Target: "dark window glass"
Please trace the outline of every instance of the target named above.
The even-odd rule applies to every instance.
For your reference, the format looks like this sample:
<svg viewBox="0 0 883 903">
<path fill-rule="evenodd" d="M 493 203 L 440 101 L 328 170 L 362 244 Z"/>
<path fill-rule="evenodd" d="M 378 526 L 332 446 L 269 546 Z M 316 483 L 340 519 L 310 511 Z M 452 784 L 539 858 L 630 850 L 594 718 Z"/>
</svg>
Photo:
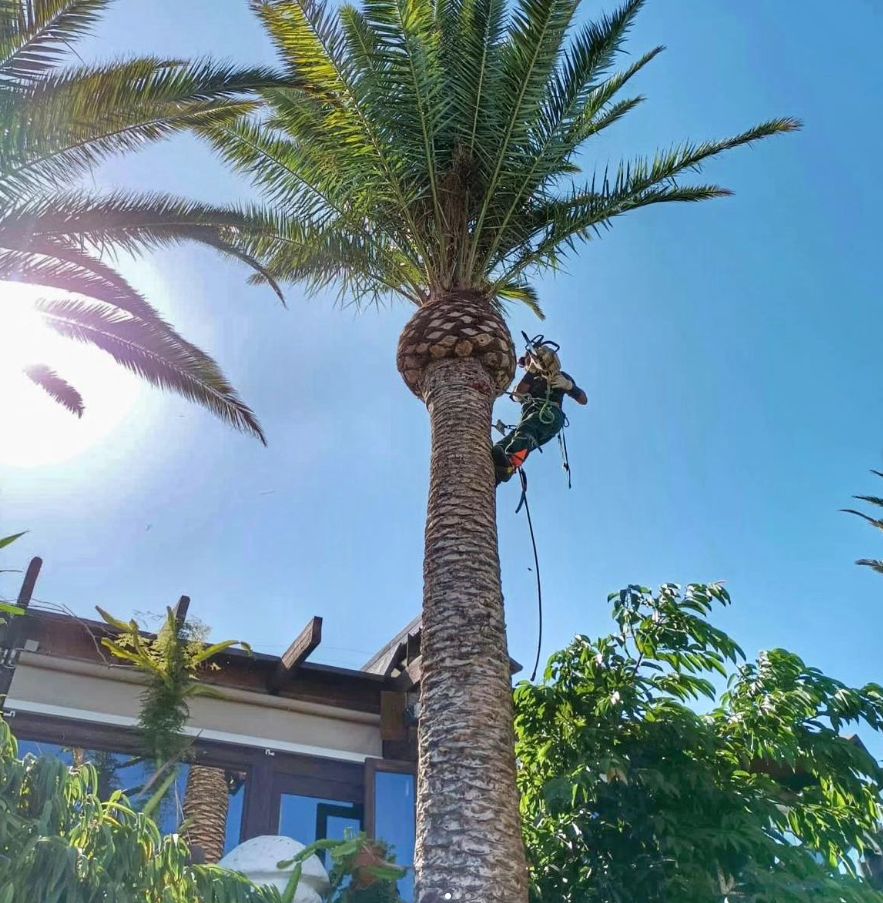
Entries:
<svg viewBox="0 0 883 903">
<path fill-rule="evenodd" d="M 391 845 L 398 865 L 408 868 L 408 873 L 399 883 L 399 894 L 406 903 L 414 900 L 414 884 L 413 861 L 416 838 L 416 811 L 415 807 L 416 781 L 414 774 L 377 771 L 375 779 L 375 837 Z"/>
<path fill-rule="evenodd" d="M 226 830 L 225 849 L 225 854 L 234 848 L 241 842 L 245 795 L 246 791 L 245 774 L 241 773 L 235 775 L 235 779 L 232 783 L 230 796 Z"/>
<path fill-rule="evenodd" d="M 362 830 L 362 807 L 356 804 L 283 793 L 280 799 L 279 834 L 293 838 L 306 846 L 320 839 L 344 840 L 348 832 L 357 833 Z M 326 858 L 326 867 L 330 864 Z"/>
</svg>

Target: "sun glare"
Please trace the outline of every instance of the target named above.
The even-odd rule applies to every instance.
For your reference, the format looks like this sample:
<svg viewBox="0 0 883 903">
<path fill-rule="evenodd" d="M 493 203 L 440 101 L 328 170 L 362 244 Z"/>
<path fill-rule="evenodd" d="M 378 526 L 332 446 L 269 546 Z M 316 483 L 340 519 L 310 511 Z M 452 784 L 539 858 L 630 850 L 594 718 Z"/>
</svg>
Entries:
<svg viewBox="0 0 883 903">
<path fill-rule="evenodd" d="M 45 325 L 34 307 L 34 300 L 43 293 L 12 283 L 0 282 L 0 444 L 0 466 L 31 467 L 63 462 L 82 454 L 120 425 L 133 405 L 140 388 L 138 380 L 101 351 L 61 337 Z M 22 368 L 35 363 L 46 364 L 79 390 L 84 399 L 85 411 L 81 420 L 62 407 L 24 375 Z"/>
</svg>

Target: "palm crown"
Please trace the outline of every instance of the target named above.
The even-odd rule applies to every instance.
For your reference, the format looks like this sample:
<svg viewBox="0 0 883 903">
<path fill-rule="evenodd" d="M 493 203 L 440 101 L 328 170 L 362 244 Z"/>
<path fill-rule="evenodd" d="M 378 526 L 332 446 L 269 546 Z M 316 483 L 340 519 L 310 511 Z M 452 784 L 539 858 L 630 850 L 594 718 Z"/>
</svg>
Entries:
<svg viewBox="0 0 883 903">
<path fill-rule="evenodd" d="M 76 179 L 109 155 L 129 151 L 194 126 L 218 126 L 255 108 L 255 91 L 276 81 L 267 68 L 241 69 L 221 64 L 145 58 L 99 65 L 64 66 L 71 42 L 88 30 L 111 0 L 0 0 L 0 225 L 0 280 L 35 284 L 76 296 L 37 302 L 48 324 L 64 335 L 97 346 L 151 383 L 176 391 L 204 405 L 235 426 L 262 436 L 256 420 L 211 358 L 181 337 L 118 271 L 101 258 L 105 248 L 137 253 L 180 241 L 195 240 L 261 268 L 237 247 L 238 236 L 249 226 L 248 212 L 210 206 L 161 195 L 138 195 L 120 192 L 99 196 L 72 188 Z M 77 414 L 84 405 L 77 391 L 47 366 L 39 365 L 28 370 L 32 379 Z"/>
<path fill-rule="evenodd" d="M 581 178 L 576 156 L 587 140 L 612 125 L 642 102 L 641 96 L 622 96 L 632 78 L 662 50 L 654 48 L 620 72 L 614 62 L 644 0 L 630 0 L 610 15 L 578 28 L 573 23 L 580 0 L 501 0 L 366 0 L 360 10 L 347 4 L 335 12 L 315 0 L 259 0 L 254 4 L 288 69 L 289 86 L 263 92 L 272 110 L 268 120 L 210 124 L 204 129 L 228 160 L 252 176 L 279 212 L 275 239 L 257 235 L 249 247 L 276 277 L 306 282 L 312 289 L 334 284 L 354 300 L 371 300 L 393 292 L 421 305 L 433 294 L 467 287 L 499 300 L 521 300 L 539 312 L 536 293 L 526 278 L 541 267 L 554 267 L 565 253 L 625 212 L 655 203 L 701 201 L 729 193 L 714 184 L 682 184 L 680 179 L 723 151 L 800 126 L 792 119 L 773 119 L 727 140 L 682 145 Z"/>
</svg>

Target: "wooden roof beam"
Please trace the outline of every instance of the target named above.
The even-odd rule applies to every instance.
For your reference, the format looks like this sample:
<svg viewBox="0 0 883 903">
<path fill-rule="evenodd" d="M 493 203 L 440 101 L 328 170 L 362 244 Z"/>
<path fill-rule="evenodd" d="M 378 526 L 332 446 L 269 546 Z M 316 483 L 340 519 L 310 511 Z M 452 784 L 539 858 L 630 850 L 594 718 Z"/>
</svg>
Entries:
<svg viewBox="0 0 883 903">
<path fill-rule="evenodd" d="M 43 562 L 40 557 L 33 557 L 29 564 L 17 599 L 17 605 L 22 608 L 26 608 L 29 606 L 32 596 Z"/>
<path fill-rule="evenodd" d="M 173 615 L 180 629 L 186 622 L 189 608 L 191 600 L 189 596 L 182 595 L 172 609 Z"/>
<path fill-rule="evenodd" d="M 269 675 L 267 685 L 269 690 L 274 693 L 278 692 L 315 649 L 320 645 L 322 632 L 322 617 L 314 616 L 288 648 L 281 657 L 274 671 Z"/>
</svg>

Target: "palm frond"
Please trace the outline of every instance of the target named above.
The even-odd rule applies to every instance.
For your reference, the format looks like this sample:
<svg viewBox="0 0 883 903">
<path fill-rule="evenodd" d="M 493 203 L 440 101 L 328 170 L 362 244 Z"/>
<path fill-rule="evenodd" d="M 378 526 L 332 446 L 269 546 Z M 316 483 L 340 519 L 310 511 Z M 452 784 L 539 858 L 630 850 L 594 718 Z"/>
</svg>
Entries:
<svg viewBox="0 0 883 903">
<path fill-rule="evenodd" d="M 57 242 L 35 240 L 29 243 L 29 249 L 18 250 L 0 249 L 0 280 L 53 288 L 102 301 L 136 316 L 149 320 L 160 315 L 134 287 L 112 268 L 76 247 Z"/>
<path fill-rule="evenodd" d="M 545 315 L 540 304 L 539 296 L 535 288 L 526 282 L 510 282 L 498 287 L 495 294 L 501 301 L 519 303 L 525 306 L 541 320 L 545 320 Z"/>
<path fill-rule="evenodd" d="M 62 334 L 96 345 L 155 385 L 172 389 L 204 405 L 235 426 L 263 438 L 257 422 L 210 358 L 180 337 L 138 291 L 106 259 L 118 251 L 135 254 L 184 241 L 196 241 L 245 263 L 282 298 L 273 274 L 244 250 L 258 219 L 246 211 L 220 209 L 159 195 L 139 196 L 123 192 L 96 198 L 84 190 L 61 193 L 59 187 L 72 185 L 110 155 L 141 149 L 146 144 L 189 129 L 221 127 L 255 111 L 260 102 L 259 92 L 282 84 L 278 71 L 265 67 L 243 67 L 203 59 L 190 62 L 152 57 L 91 65 L 66 65 L 72 42 L 90 29 L 110 0 L 0 0 L 0 279 L 50 287 L 91 301 L 44 301 L 47 322 Z M 81 403 L 61 377 L 47 368 L 36 368 L 29 375 L 74 410 Z"/>
<path fill-rule="evenodd" d="M 67 247 L 84 246 L 100 251 L 112 248 L 136 255 L 152 249 L 176 245 L 186 241 L 201 243 L 248 264 L 265 278 L 280 299 L 284 299 L 280 287 L 263 265 L 243 251 L 240 246 L 241 237 L 251 231 L 265 228 L 265 220 L 245 210 L 216 207 L 163 194 L 141 195 L 122 192 L 102 197 L 82 192 L 43 197 L 14 209 L 0 212 L 0 248 L 29 241 L 61 243 Z"/>
<path fill-rule="evenodd" d="M 855 564 L 868 567 L 879 573 L 883 574 L 883 561 L 868 559 L 858 559 Z"/>
<path fill-rule="evenodd" d="M 657 154 L 653 161 L 642 158 L 620 166 L 612 180 L 605 171 L 599 188 L 596 180 L 583 189 L 577 189 L 569 198 L 541 203 L 525 213 L 524 219 L 526 227 L 513 262 L 505 262 L 514 248 L 501 248 L 491 265 L 504 267 L 498 282 L 519 276 L 526 268 L 556 265 L 562 252 L 574 248 L 576 241 L 590 238 L 602 228 L 607 228 L 615 217 L 652 204 L 694 202 L 726 196 L 731 192 L 716 185 L 681 185 L 678 180 L 684 173 L 699 171 L 703 163 L 724 152 L 776 134 L 792 132 L 801 126 L 794 119 L 777 119 L 759 125 L 732 138 L 695 145 L 688 144 Z"/>
<path fill-rule="evenodd" d="M 247 245 L 276 277 L 301 281 L 309 288 L 333 284 L 360 299 L 374 299 L 392 290 L 420 303 L 436 292 L 465 287 L 535 306 L 535 296 L 525 279 L 528 271 L 553 266 L 582 239 L 590 238 L 624 212 L 657 203 L 699 201 L 725 195 L 727 190 L 714 184 L 684 185 L 685 176 L 719 153 L 799 126 L 794 120 L 774 120 L 726 141 L 686 145 L 600 172 L 583 187 L 573 183 L 587 140 L 615 124 L 642 102 L 642 96 L 624 96 L 624 89 L 662 50 L 657 46 L 618 71 L 616 64 L 644 0 L 623 0 L 616 10 L 582 27 L 573 26 L 579 0 L 465 0 L 368 0 L 359 9 L 322 0 L 251 0 L 286 68 L 289 84 L 262 91 L 269 113 L 200 129 L 229 163 L 250 176 L 279 216 L 297 221 L 300 231 L 282 229 L 278 241 L 261 234 Z"/>
<path fill-rule="evenodd" d="M 840 509 L 844 513 L 848 513 L 861 518 L 873 526 L 878 529 L 883 530 L 883 519 L 876 519 L 860 511 L 853 509 Z"/>
<path fill-rule="evenodd" d="M 618 121 L 643 100 L 639 97 L 612 103 L 619 91 L 665 48 L 659 46 L 645 54 L 623 72 L 604 80 L 645 0 L 631 0 L 612 14 L 584 27 L 565 52 L 559 68 L 550 80 L 538 123 L 531 136 L 528 155 L 501 180 L 500 189 L 492 202 L 502 210 L 498 217 L 490 216 L 488 228 L 493 237 L 479 264 L 479 271 L 483 270 L 508 238 L 507 228 L 520 209 L 524 198 L 532 196 L 566 173 L 573 157 L 583 142 Z"/>
<path fill-rule="evenodd" d="M 56 401 L 78 417 L 82 417 L 84 406 L 82 397 L 76 389 L 45 364 L 37 364 L 25 367 L 24 372 L 32 382 L 39 386 Z"/>
<path fill-rule="evenodd" d="M 857 500 L 865 501 L 878 507 L 883 507 L 883 498 L 872 496 L 862 495 L 852 496 Z"/>
<path fill-rule="evenodd" d="M 329 145 L 319 126 L 312 141 L 291 141 L 282 134 L 271 132 L 255 123 L 242 120 L 226 126 L 201 130 L 223 157 L 252 177 L 256 185 L 262 189 L 270 205 L 285 210 L 285 218 L 296 223 L 295 233 L 313 230 L 316 235 L 327 233 L 331 227 L 340 231 L 346 242 L 371 243 L 377 258 L 386 260 L 387 281 L 407 287 L 406 295 L 412 299 L 418 292 L 420 265 L 409 253 L 414 251 L 403 233 L 401 221 L 394 223 L 387 217 L 371 226 L 368 217 L 371 209 L 362 206 L 363 194 L 354 189 L 347 167 L 341 163 L 337 147 Z M 304 101 L 293 92 L 273 92 L 277 116 L 296 117 Z M 275 223 L 267 223 L 251 233 L 276 231 L 284 244 L 290 240 L 283 220 L 276 216 Z M 278 279 L 288 278 L 265 259 L 269 269 Z M 260 256 L 260 244 L 248 244 L 254 257 Z M 378 194 L 371 189 L 373 200 L 378 204 Z M 303 241 L 303 234 L 296 234 L 295 241 Z M 394 208 L 395 200 L 388 199 L 389 205 Z"/>
<path fill-rule="evenodd" d="M 383 76 L 386 82 L 386 91 L 398 98 L 395 110 L 397 128 L 401 136 L 416 136 L 418 152 L 408 162 L 409 169 L 425 177 L 429 195 L 426 199 L 438 234 L 443 239 L 447 234 L 442 213 L 439 180 L 441 166 L 438 159 L 436 142 L 450 99 L 444 94 L 445 82 L 441 66 L 442 36 L 437 28 L 436 7 L 433 0 L 364 0 L 365 19 L 377 39 L 377 52 L 384 61 Z"/>
<path fill-rule="evenodd" d="M 863 512 L 853 509 L 840 509 L 844 512 L 861 518 L 877 529 L 883 531 L 883 518 L 875 518 Z M 868 567 L 879 573 L 883 573 L 883 561 L 872 559 L 860 559 L 856 563 L 860 565 Z M 883 508 L 883 498 L 872 495 L 857 495 L 852 498 L 866 502 L 878 508 Z M 882 478 L 883 478 L 883 472 L 871 469 L 871 473 Z"/>
<path fill-rule="evenodd" d="M 302 283 L 310 294 L 336 285 L 340 294 L 371 303 L 378 303 L 384 296 L 399 295 L 416 304 L 421 302 L 419 275 L 405 258 L 396 256 L 396 250 L 360 231 L 349 231 L 340 220 L 331 219 L 321 225 L 290 220 L 286 217 L 265 213 L 266 228 L 240 237 L 241 246 L 250 257 L 261 259 L 270 273 L 280 281 Z M 261 282 L 263 277 L 252 277 L 251 282 Z"/>
<path fill-rule="evenodd" d="M 472 273 L 483 241 L 482 231 L 498 185 L 505 172 L 513 146 L 527 141 L 536 121 L 536 114 L 541 110 L 549 79 L 555 71 L 566 33 L 577 7 L 578 0 L 518 0 L 512 14 L 507 43 L 503 48 L 501 61 L 502 71 L 496 99 L 502 111 L 499 124 L 502 128 L 502 133 L 489 158 L 486 189 L 480 205 L 473 233 L 472 247 L 467 259 L 467 273 Z"/>
<path fill-rule="evenodd" d="M 0 86 L 38 79 L 62 59 L 76 39 L 89 32 L 111 0 L 0 0 Z"/>
<path fill-rule="evenodd" d="M 44 300 L 37 303 L 36 307 L 48 325 L 62 335 L 97 347 L 111 355 L 118 363 L 155 386 L 175 392 L 205 407 L 238 430 L 250 433 L 266 444 L 266 440 L 259 424 L 250 408 L 244 404 L 212 359 L 181 337 L 170 327 L 120 313 L 100 304 L 68 300 Z"/>
<path fill-rule="evenodd" d="M 390 93 L 376 73 L 359 69 L 347 49 L 347 32 L 338 13 L 321 0 L 253 0 L 253 5 L 288 67 L 293 91 L 305 99 L 295 103 L 290 91 L 265 94 L 276 115 L 270 120 L 273 128 L 283 127 L 300 137 L 306 147 L 311 143 L 336 149 L 337 161 L 333 169 L 339 169 L 354 191 L 375 199 L 377 218 L 389 230 L 395 227 L 408 236 L 408 243 L 422 260 L 424 269 L 432 265 L 425 238 L 427 231 L 420 211 L 429 177 L 424 169 L 416 183 L 405 163 L 411 135 L 394 126 L 399 112 L 397 105 L 390 106 Z M 385 61 L 377 67 L 385 74 Z M 376 33 L 369 40 L 378 41 Z"/>
<path fill-rule="evenodd" d="M 69 184 L 71 177 L 87 171 L 111 155 L 140 149 L 145 144 L 197 126 L 227 121 L 255 108 L 255 91 L 280 82 L 277 74 L 268 68 L 243 69 L 202 60 L 188 63 L 151 58 L 73 69 L 47 75 L 28 87 L 0 91 L 0 117 L 6 126 L 0 135 L 0 195 L 12 201 L 23 194 L 56 189 L 59 184 Z"/>
<path fill-rule="evenodd" d="M 494 101 L 502 73 L 501 58 L 506 20 L 506 0 L 463 0 L 459 10 L 460 29 L 457 38 L 457 59 L 451 63 L 453 90 L 457 103 L 457 121 L 462 123 L 464 147 L 471 157 L 492 145 L 491 138 L 498 126 L 499 111 Z"/>
</svg>

